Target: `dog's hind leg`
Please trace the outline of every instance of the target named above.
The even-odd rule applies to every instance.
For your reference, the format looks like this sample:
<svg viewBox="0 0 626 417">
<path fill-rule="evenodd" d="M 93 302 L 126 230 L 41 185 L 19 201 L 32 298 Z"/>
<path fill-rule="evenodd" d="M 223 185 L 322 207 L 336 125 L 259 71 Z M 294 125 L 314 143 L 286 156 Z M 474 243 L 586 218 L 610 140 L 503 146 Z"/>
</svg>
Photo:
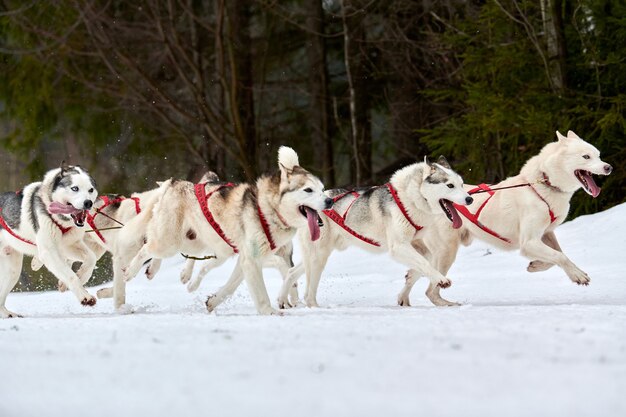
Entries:
<svg viewBox="0 0 626 417">
<path fill-rule="evenodd" d="M 0 246 L 0 270 L 4 276 L 0 276 L 0 318 L 6 318 L 23 317 L 7 309 L 5 305 L 7 296 L 19 280 L 20 273 L 22 268 L 23 254 L 8 246 Z"/>
<path fill-rule="evenodd" d="M 562 251 L 555 234 L 552 230 L 543 234 L 542 240 L 545 244 L 554 249 L 562 253 Z M 538 272 L 547 270 L 555 265 L 554 264 L 536 260 L 530 262 L 527 268 L 527 272 Z"/>
<path fill-rule="evenodd" d="M 226 261 L 227 257 L 218 257 L 207 260 L 197 275 L 195 279 L 188 284 L 187 288 L 189 292 L 193 292 L 197 290 L 205 276 L 213 269 L 220 266 Z"/>
<path fill-rule="evenodd" d="M 520 253 L 528 258 L 545 262 L 555 264 L 562 268 L 571 280 L 575 283 L 581 285 L 588 285 L 590 281 L 589 276 L 579 268 L 563 253 L 548 246 L 538 237 L 528 236 L 533 232 L 522 229 L 520 235 Z"/>
</svg>

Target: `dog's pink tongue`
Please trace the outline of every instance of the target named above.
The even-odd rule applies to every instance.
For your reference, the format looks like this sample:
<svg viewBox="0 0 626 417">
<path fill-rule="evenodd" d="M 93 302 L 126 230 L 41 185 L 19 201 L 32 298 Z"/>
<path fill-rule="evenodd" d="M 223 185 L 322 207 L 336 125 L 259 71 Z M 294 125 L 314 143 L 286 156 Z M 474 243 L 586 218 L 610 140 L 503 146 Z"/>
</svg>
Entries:
<svg viewBox="0 0 626 417">
<path fill-rule="evenodd" d="M 585 171 L 580 171 L 580 174 L 584 179 L 587 183 L 587 187 L 585 187 L 587 192 L 592 195 L 593 198 L 595 198 L 600 194 L 601 188 L 597 186 L 592 176 L 589 172 Z"/>
<path fill-rule="evenodd" d="M 82 211 L 75 208 L 72 205 L 68 204 L 64 204 L 57 202 L 53 202 L 48 205 L 48 209 L 49 213 L 54 214 L 74 214 L 78 213 Z"/>
<path fill-rule="evenodd" d="M 314 241 L 318 240 L 320 236 L 320 228 L 318 222 L 318 215 L 316 211 L 310 208 L 305 206 L 304 208 L 307 215 L 308 226 L 310 231 L 311 240 Z"/>
<path fill-rule="evenodd" d="M 447 200 L 443 200 L 444 205 L 445 204 L 451 215 L 452 219 L 451 218 L 453 228 L 456 229 L 460 228 L 462 225 L 462 220 L 457 211 L 453 203 Z"/>
</svg>

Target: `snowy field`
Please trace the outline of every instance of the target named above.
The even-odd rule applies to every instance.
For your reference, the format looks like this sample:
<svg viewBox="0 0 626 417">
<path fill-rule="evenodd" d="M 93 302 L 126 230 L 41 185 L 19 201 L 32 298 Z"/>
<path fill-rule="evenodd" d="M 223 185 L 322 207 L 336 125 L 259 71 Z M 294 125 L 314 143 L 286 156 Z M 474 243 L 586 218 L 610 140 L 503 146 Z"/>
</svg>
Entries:
<svg viewBox="0 0 626 417">
<path fill-rule="evenodd" d="M 320 309 L 297 308 L 280 317 L 257 317 L 245 285 L 213 314 L 207 314 L 202 301 L 225 281 L 235 263 L 230 262 L 207 277 L 197 293 L 191 294 L 177 281 L 183 258 L 168 261 L 152 283 L 140 275 L 128 286 L 128 302 L 135 306 L 136 314 L 114 315 L 111 300 L 100 300 L 94 309 L 80 306 L 70 293 L 9 294 L 7 307 L 28 317 L 23 319 L 0 320 L 0 417 L 159 416 L 380 416 L 626 416 L 626 203 L 610 210 L 567 223 L 556 231 L 566 254 L 593 278 L 590 287 L 574 286 L 559 268 L 531 275 L 525 271 L 527 261 L 515 253 L 498 252 L 479 242 L 463 249 L 449 275 L 454 285 L 441 293 L 444 297 L 464 303 L 462 307 L 434 308 L 423 295 L 427 281 L 419 281 L 412 294 L 413 308 L 398 308 L 394 301 L 403 284 L 404 268 L 384 256 L 374 256 L 356 249 L 333 254 L 319 288 Z M 276 271 L 264 271 L 272 299 L 276 296 L 281 281 Z"/>
</svg>

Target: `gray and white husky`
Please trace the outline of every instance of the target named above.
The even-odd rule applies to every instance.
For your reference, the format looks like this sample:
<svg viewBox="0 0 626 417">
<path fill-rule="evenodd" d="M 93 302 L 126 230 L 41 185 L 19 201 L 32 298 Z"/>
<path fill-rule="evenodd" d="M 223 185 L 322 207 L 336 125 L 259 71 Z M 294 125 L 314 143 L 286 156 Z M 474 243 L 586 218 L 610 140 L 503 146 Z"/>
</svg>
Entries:
<svg viewBox="0 0 626 417">
<path fill-rule="evenodd" d="M 279 171 L 272 175 L 260 177 L 255 184 L 195 184 L 185 181 L 167 181 L 162 185 L 163 193 L 156 205 L 146 231 L 146 243 L 125 270 L 125 279 L 130 280 L 137 274 L 145 261 L 151 258 L 167 258 L 182 253 L 200 258 L 208 253 L 216 254 L 218 262 L 239 253 L 238 262 L 230 282 L 236 287 L 245 278 L 258 312 L 262 314 L 274 314 L 262 277 L 262 266 L 269 258 L 276 257 L 276 250 L 290 243 L 298 228 L 307 229 L 311 239 L 317 239 L 320 233 L 319 212 L 332 206 L 332 200 L 325 195 L 321 181 L 299 165 L 298 156 L 292 148 L 281 147 L 278 154 Z M 224 299 L 218 295 L 207 300 L 207 309 L 211 310 Z"/>
<path fill-rule="evenodd" d="M 573 282 L 580 285 L 589 285 L 590 277 L 579 268 L 562 252 L 554 231 L 565 219 L 570 207 L 570 199 L 577 190 L 581 188 L 594 198 L 599 195 L 600 189 L 593 179 L 593 175 L 609 175 L 612 171 L 612 166 L 601 160 L 599 150 L 570 131 L 564 136 L 556 131 L 557 141 L 545 145 L 539 154 L 528 160 L 518 175 L 512 176 L 497 184 L 487 187 L 483 185 L 478 188 L 491 189 L 527 184 L 521 187 L 474 194 L 474 203 L 464 215 L 468 218 L 463 222 L 463 227 L 457 238 L 466 244 L 470 244 L 472 236 L 505 250 L 520 249 L 521 254 L 532 260 L 526 269 L 530 272 L 544 271 L 555 265 L 561 267 Z M 407 280 L 404 291 L 408 294 L 414 281 Z M 466 185 L 466 189 L 476 189 L 476 186 Z"/>
<path fill-rule="evenodd" d="M 407 276 L 415 277 L 426 276 L 431 280 L 426 294 L 434 305 L 455 305 L 439 296 L 439 288 L 449 287 L 451 282 L 446 275 L 455 258 L 458 245 L 455 230 L 463 224 L 453 204 L 470 205 L 473 199 L 463 188 L 463 179 L 451 169 L 445 158 L 440 157 L 437 163 L 424 162 L 412 164 L 397 171 L 386 185 L 356 191 L 334 190 L 328 191 L 336 200 L 332 210 L 324 211 L 324 226 L 319 240 L 312 241 L 299 232 L 303 262 L 290 270 L 288 279 L 284 282 L 278 302 L 280 307 L 292 305 L 295 300 L 288 301 L 288 292 L 293 284 L 302 273 L 306 271 L 307 283 L 304 299 L 308 307 L 318 306 L 316 297 L 319 282 L 328 258 L 334 250 L 343 250 L 350 246 L 357 246 L 376 253 L 388 252 L 393 259 L 411 268 Z M 399 305 L 409 305 L 408 294 L 401 293 L 398 299 Z"/>
<path fill-rule="evenodd" d="M 95 182 L 87 172 L 78 166 L 63 166 L 46 173 L 42 181 L 29 184 L 21 191 L 0 194 L 0 317 L 13 317 L 18 316 L 6 308 L 5 304 L 7 296 L 17 282 L 22 268 L 23 255 L 35 256 L 63 283 L 73 292 L 81 304 L 92 306 L 97 300 L 85 290 L 83 286 L 91 276 L 96 262 L 96 256 L 83 242 L 85 230 L 84 225 L 87 215 L 98 195 Z M 75 273 L 65 260 L 82 261 L 80 269 Z"/>
</svg>

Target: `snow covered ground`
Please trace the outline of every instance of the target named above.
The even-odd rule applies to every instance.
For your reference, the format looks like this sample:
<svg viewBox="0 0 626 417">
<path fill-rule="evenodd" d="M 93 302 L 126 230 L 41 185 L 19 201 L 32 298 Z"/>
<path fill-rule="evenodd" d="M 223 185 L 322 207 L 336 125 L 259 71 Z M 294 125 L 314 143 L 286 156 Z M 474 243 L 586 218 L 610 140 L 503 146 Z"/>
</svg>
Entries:
<svg viewBox="0 0 626 417">
<path fill-rule="evenodd" d="M 128 286 L 128 301 L 138 309 L 134 315 L 114 315 L 111 300 L 100 300 L 95 308 L 81 307 L 69 293 L 9 294 L 8 308 L 27 315 L 26 319 L 0 320 L 0 417 L 87 416 L 291 416 L 626 416 L 626 203 L 610 210 L 566 223 L 556 232 L 567 255 L 593 278 L 590 287 L 577 287 L 557 268 L 536 275 L 525 272 L 527 261 L 515 253 L 502 253 L 478 243 L 463 249 L 449 275 L 454 286 L 442 292 L 445 297 L 465 303 L 461 308 L 434 308 L 423 295 L 427 281 L 419 281 L 412 294 L 413 308 L 396 307 L 396 296 L 402 286 L 405 269 L 385 256 L 374 256 L 356 249 L 333 254 L 323 278 L 318 299 L 324 308 L 289 310 L 284 317 L 257 317 L 245 286 L 214 314 L 207 314 L 202 301 L 225 281 L 233 266 L 233 261 L 209 275 L 197 293 L 191 294 L 177 281 L 183 259 L 170 260 L 151 283 L 140 275 Z M 265 271 L 270 295 L 275 298 L 281 281 L 276 271 Z"/>
</svg>

